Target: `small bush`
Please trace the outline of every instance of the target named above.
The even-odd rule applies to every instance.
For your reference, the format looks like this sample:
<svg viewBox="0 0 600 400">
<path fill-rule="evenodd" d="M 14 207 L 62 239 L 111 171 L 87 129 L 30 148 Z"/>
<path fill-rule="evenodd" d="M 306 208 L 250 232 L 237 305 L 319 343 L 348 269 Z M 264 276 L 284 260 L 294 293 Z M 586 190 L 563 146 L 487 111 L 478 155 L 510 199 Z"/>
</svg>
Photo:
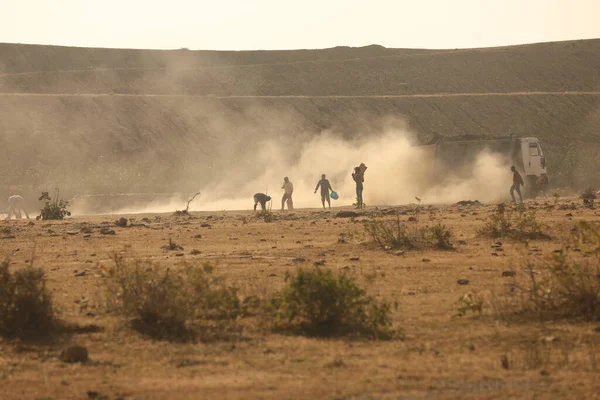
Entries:
<svg viewBox="0 0 600 400">
<path fill-rule="evenodd" d="M 479 230 L 479 234 L 493 237 L 494 238 L 500 238 L 505 237 L 520 240 L 551 239 L 551 237 L 543 231 L 543 227 L 538 221 L 535 212 L 531 211 L 527 212 L 522 205 L 519 205 L 516 210 L 511 209 L 507 209 L 501 204 L 495 213 L 490 216 L 483 227 Z"/>
<path fill-rule="evenodd" d="M 45 201 L 44 207 L 41 210 L 41 214 L 35 219 L 52 220 L 62 220 L 66 216 L 70 216 L 71 212 L 68 210 L 69 202 L 59 198 L 57 190 L 54 200 L 50 197 L 48 192 L 42 192 L 42 193 L 39 199 L 41 201 Z"/>
<path fill-rule="evenodd" d="M 207 263 L 203 267 L 185 266 L 178 270 L 168 270 L 160 271 L 160 267 L 146 261 L 136 260 L 127 263 L 121 256 L 114 256 L 115 267 L 110 270 L 110 278 L 107 282 L 109 304 L 123 314 L 134 317 L 133 326 L 140 332 L 154 337 L 178 340 L 186 340 L 193 339 L 197 332 L 195 328 L 200 323 L 209 319 L 235 319 L 242 311 L 236 290 L 223 285 L 221 281 L 212 275 L 214 267 Z"/>
<path fill-rule="evenodd" d="M 451 242 L 452 236 L 452 232 L 444 225 L 439 223 L 429 227 L 425 228 L 424 232 L 424 236 L 439 249 L 444 250 L 450 250 L 454 248 Z"/>
<path fill-rule="evenodd" d="M 411 249 L 416 246 L 416 238 L 418 235 L 415 229 L 411 229 L 397 217 L 394 221 L 389 220 L 385 221 L 380 220 L 368 221 L 364 223 L 364 228 L 368 235 L 370 235 L 374 242 L 378 244 L 381 248 L 386 249 L 390 248 L 393 249 L 402 248 Z"/>
<path fill-rule="evenodd" d="M 169 237 L 169 243 L 166 245 L 165 245 L 161 247 L 165 250 L 174 251 L 181 251 L 185 249 L 181 246 L 172 241 L 171 237 L 170 239 Z"/>
<path fill-rule="evenodd" d="M 56 325 L 51 296 L 45 285 L 45 277 L 42 269 L 30 267 L 11 273 L 9 269 L 9 261 L 0 262 L 0 334 L 4 336 L 27 336 L 50 332 Z"/>
<path fill-rule="evenodd" d="M 300 329 L 304 334 L 320 336 L 355 335 L 370 338 L 390 338 L 395 334 L 391 329 L 392 322 L 390 315 L 392 306 L 389 302 L 377 302 L 373 297 L 367 296 L 365 290 L 359 287 L 355 280 L 345 274 L 335 274 L 330 270 L 316 269 L 312 271 L 299 270 L 295 276 L 286 275 L 287 285 L 275 298 L 271 303 L 278 328 Z"/>
<path fill-rule="evenodd" d="M 452 232 L 445 225 L 438 223 L 432 226 L 419 227 L 417 224 L 407 224 L 402 222 L 398 216 L 395 220 L 377 220 L 369 221 L 364 223 L 364 228 L 367 233 L 373 240 L 377 244 L 382 248 L 387 250 L 392 249 L 411 249 L 436 248 L 442 250 L 453 250 L 454 248 L 451 242 Z"/>
<path fill-rule="evenodd" d="M 466 316 L 469 312 L 474 313 L 481 315 L 483 311 L 483 307 L 485 303 L 485 301 L 482 296 L 476 293 L 467 293 L 460 298 L 460 306 L 458 310 L 458 316 Z"/>
<path fill-rule="evenodd" d="M 580 195 L 580 197 L 583 201 L 583 205 L 593 206 L 594 202 L 595 201 L 597 197 L 596 192 L 593 188 L 589 187 Z"/>
<path fill-rule="evenodd" d="M 583 221 L 574 228 L 569 244 L 561 251 L 553 254 L 551 259 L 539 265 L 529 264 L 527 269 L 526 280 L 515 280 L 508 294 L 508 299 L 513 300 L 514 312 L 528 314 L 533 313 L 543 319 L 568 318 L 575 318 L 587 320 L 600 320 L 600 226 Z M 582 249 L 578 246 L 585 246 L 587 249 L 581 257 Z"/>
</svg>

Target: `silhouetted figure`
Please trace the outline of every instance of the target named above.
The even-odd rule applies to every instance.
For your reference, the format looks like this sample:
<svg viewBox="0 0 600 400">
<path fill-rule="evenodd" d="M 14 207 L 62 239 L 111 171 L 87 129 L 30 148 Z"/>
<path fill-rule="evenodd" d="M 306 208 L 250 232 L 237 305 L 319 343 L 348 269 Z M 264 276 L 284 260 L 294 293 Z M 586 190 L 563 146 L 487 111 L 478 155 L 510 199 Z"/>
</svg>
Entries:
<svg viewBox="0 0 600 400">
<path fill-rule="evenodd" d="M 331 204 L 329 192 L 334 191 L 331 186 L 329 181 L 326 179 L 326 175 L 322 174 L 321 180 L 318 182 L 314 192 L 316 194 L 317 190 L 321 187 L 321 199 L 323 207 L 324 209 L 325 207 L 325 201 L 327 201 L 329 208 L 331 208 Z"/>
<path fill-rule="evenodd" d="M 263 211 L 266 211 L 266 202 L 271 201 L 271 197 L 265 194 L 261 193 L 257 193 L 253 196 L 254 202 L 254 211 L 256 211 L 257 205 L 260 204 Z"/>
<path fill-rule="evenodd" d="M 359 167 L 355 167 L 353 174 L 352 172 L 352 177 L 356 184 L 357 204 L 356 208 L 361 209 L 363 208 L 363 199 L 362 195 L 363 193 L 364 173 L 367 168 L 365 164 L 361 163 Z"/>
<path fill-rule="evenodd" d="M 523 200 L 520 187 L 525 184 L 524 183 L 523 178 L 517 170 L 515 166 L 511 166 L 511 170 L 513 173 L 513 183 L 510 189 L 510 193 L 513 202 L 517 202 L 516 201 L 514 194 L 515 190 L 519 196 L 520 202 L 522 205 L 523 201 Z"/>
<path fill-rule="evenodd" d="M 7 220 L 10 219 L 12 214 L 14 214 L 16 218 L 22 218 L 21 213 L 22 211 L 26 216 L 28 220 L 29 216 L 25 208 L 25 205 L 23 197 L 18 195 L 13 195 L 8 198 L 8 214 L 6 218 Z"/>
<path fill-rule="evenodd" d="M 283 195 L 281 203 L 282 203 L 281 209 L 283 212 L 285 204 L 287 201 L 288 210 L 293 210 L 293 202 L 292 198 L 293 190 L 293 186 L 292 182 L 290 182 L 288 177 L 284 177 L 284 182 L 282 188 L 284 191 L 284 195 Z"/>
</svg>

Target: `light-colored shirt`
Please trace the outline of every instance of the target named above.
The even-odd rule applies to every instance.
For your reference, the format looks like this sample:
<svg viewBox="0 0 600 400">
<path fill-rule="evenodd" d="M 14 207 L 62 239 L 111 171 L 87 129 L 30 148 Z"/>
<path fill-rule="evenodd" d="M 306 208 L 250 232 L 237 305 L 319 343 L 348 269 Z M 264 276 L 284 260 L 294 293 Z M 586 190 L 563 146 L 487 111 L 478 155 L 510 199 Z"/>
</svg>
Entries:
<svg viewBox="0 0 600 400">
<path fill-rule="evenodd" d="M 283 186 L 285 194 L 292 194 L 293 190 L 293 185 L 291 181 L 287 181 L 289 182 L 284 182 Z"/>
</svg>

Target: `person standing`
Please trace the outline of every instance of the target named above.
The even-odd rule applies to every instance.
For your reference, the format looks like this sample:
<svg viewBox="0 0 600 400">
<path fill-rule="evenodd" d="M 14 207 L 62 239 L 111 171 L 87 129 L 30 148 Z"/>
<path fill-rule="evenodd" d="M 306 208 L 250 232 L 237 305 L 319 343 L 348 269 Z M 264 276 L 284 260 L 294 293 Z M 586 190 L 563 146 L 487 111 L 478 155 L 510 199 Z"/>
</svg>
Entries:
<svg viewBox="0 0 600 400">
<path fill-rule="evenodd" d="M 355 167 L 353 174 L 352 172 L 352 177 L 356 184 L 357 204 L 356 208 L 361 209 L 363 208 L 363 200 L 362 196 L 363 192 L 364 173 L 367 168 L 365 164 L 361 163 L 360 167 Z"/>
<path fill-rule="evenodd" d="M 285 204 L 287 201 L 288 210 L 293 210 L 293 202 L 292 198 L 293 190 L 293 185 L 291 181 L 290 182 L 288 177 L 284 177 L 284 182 L 282 188 L 284 192 L 282 199 L 282 205 L 281 209 L 283 212 Z"/>
<path fill-rule="evenodd" d="M 8 198 L 8 214 L 5 220 L 9 220 L 14 213 L 15 217 L 21 219 L 21 212 L 23 212 L 29 220 L 29 216 L 25 208 L 25 203 L 23 197 L 19 195 L 13 195 Z"/>
<path fill-rule="evenodd" d="M 515 196 L 514 195 L 514 191 L 516 191 L 519 196 L 520 202 L 522 205 L 523 201 L 523 200 L 520 187 L 525 184 L 524 183 L 523 178 L 517 170 L 515 166 L 511 166 L 511 170 L 513 173 L 513 183 L 510 189 L 510 194 L 512 198 L 512 202 L 516 202 Z"/>
<path fill-rule="evenodd" d="M 321 179 L 317 184 L 317 185 L 314 192 L 316 194 L 320 186 L 321 190 L 321 199 L 324 210 L 325 208 L 325 201 L 327 201 L 329 208 L 331 208 L 331 204 L 329 192 L 334 191 L 331 186 L 329 181 L 326 179 L 326 175 L 322 173 Z"/>
</svg>

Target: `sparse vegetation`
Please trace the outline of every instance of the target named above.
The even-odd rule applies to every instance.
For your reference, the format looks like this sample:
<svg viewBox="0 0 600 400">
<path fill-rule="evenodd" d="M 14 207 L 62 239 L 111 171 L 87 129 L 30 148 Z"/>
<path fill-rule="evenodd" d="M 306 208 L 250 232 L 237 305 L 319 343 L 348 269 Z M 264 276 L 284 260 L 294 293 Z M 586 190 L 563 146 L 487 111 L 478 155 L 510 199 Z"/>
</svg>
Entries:
<svg viewBox="0 0 600 400">
<path fill-rule="evenodd" d="M 476 293 L 469 292 L 462 296 L 459 301 L 461 306 L 458 309 L 458 316 L 465 316 L 469 313 L 476 313 L 480 316 L 483 311 L 483 307 L 485 303 L 484 298 L 480 294 Z"/>
<path fill-rule="evenodd" d="M 566 318 L 571 319 L 600 320 L 600 226 L 582 220 L 574 229 L 569 244 L 563 250 L 553 253 L 552 258 L 539 264 L 529 263 L 526 271 L 525 278 L 520 280 L 515 279 L 507 296 L 507 304 L 511 305 L 510 311 L 522 314 L 533 314 L 542 319 Z M 582 255 L 580 246 L 585 247 L 586 251 Z"/>
<path fill-rule="evenodd" d="M 12 272 L 9 269 L 9 261 L 5 260 L 0 265 L 0 335 L 5 336 L 10 336 L 22 337 L 42 335 L 51 332 L 56 326 L 56 322 L 52 302 L 52 296 L 45 284 L 45 277 L 42 269 L 30 267 Z"/>
<path fill-rule="evenodd" d="M 583 200 L 583 204 L 591 207 L 594 205 L 594 201 L 597 199 L 596 190 L 591 187 L 588 187 L 579 197 Z"/>
<path fill-rule="evenodd" d="M 68 201 L 59 198 L 59 192 L 57 188 L 54 200 L 50 197 L 48 192 L 43 192 L 39 198 L 40 201 L 45 201 L 44 206 L 41 210 L 41 214 L 35 218 L 37 219 L 50 220 L 61 220 L 65 218 L 64 217 L 72 215 L 68 208 L 70 205 Z"/>
<path fill-rule="evenodd" d="M 169 243 L 166 245 L 162 246 L 163 249 L 170 251 L 180 251 L 184 250 L 184 248 L 173 241 L 172 238 L 169 238 Z"/>
<path fill-rule="evenodd" d="M 197 196 L 201 194 L 201 192 L 197 192 L 187 201 L 186 208 L 183 210 L 177 210 L 174 212 L 174 216 L 189 216 L 189 206 L 190 204 Z"/>
<path fill-rule="evenodd" d="M 271 210 L 264 210 L 260 212 L 259 215 L 264 221 L 264 222 L 269 223 L 273 222 L 275 220 L 275 216 Z"/>
<path fill-rule="evenodd" d="M 385 250 L 398 249 L 413 249 L 436 248 L 442 250 L 452 250 L 454 248 L 451 242 L 452 237 L 452 233 L 445 225 L 438 223 L 434 225 L 430 226 L 421 227 L 417 224 L 408 224 L 400 220 L 398 215 L 395 220 L 375 220 L 364 222 L 364 229 L 377 245 Z"/>
<path fill-rule="evenodd" d="M 516 209 L 508 208 L 501 204 L 496 211 L 488 219 L 479 231 L 479 235 L 489 236 L 496 238 L 501 238 L 505 237 L 517 240 L 544 240 L 551 239 L 550 235 L 544 232 L 542 225 L 538 222 L 537 217 L 534 211 L 527 211 L 523 205 L 518 205 Z"/>
<path fill-rule="evenodd" d="M 280 329 L 290 329 L 299 331 L 305 334 L 321 336 L 357 335 L 362 337 L 383 339 L 393 337 L 391 316 L 392 304 L 384 301 L 380 302 L 366 294 L 365 290 L 359 287 L 354 279 L 345 274 L 336 274 L 329 269 L 322 269 L 316 268 L 311 271 L 300 270 L 294 275 L 286 275 L 287 286 L 271 301 L 272 313 L 276 318 L 275 326 Z"/>
<path fill-rule="evenodd" d="M 202 267 L 184 266 L 180 269 L 161 271 L 160 266 L 141 260 L 126 261 L 120 256 L 116 255 L 112 257 L 116 265 L 110 270 L 110 278 L 107 283 L 109 305 L 121 313 L 135 318 L 132 322 L 135 329 L 150 336 L 178 340 L 187 340 L 195 338 L 199 332 L 206 332 L 207 325 L 202 321 L 220 319 L 231 323 L 242 311 L 235 289 L 225 285 L 212 274 L 214 269 L 212 265 L 206 264 Z M 223 328 L 226 324 L 215 327 Z"/>
</svg>

